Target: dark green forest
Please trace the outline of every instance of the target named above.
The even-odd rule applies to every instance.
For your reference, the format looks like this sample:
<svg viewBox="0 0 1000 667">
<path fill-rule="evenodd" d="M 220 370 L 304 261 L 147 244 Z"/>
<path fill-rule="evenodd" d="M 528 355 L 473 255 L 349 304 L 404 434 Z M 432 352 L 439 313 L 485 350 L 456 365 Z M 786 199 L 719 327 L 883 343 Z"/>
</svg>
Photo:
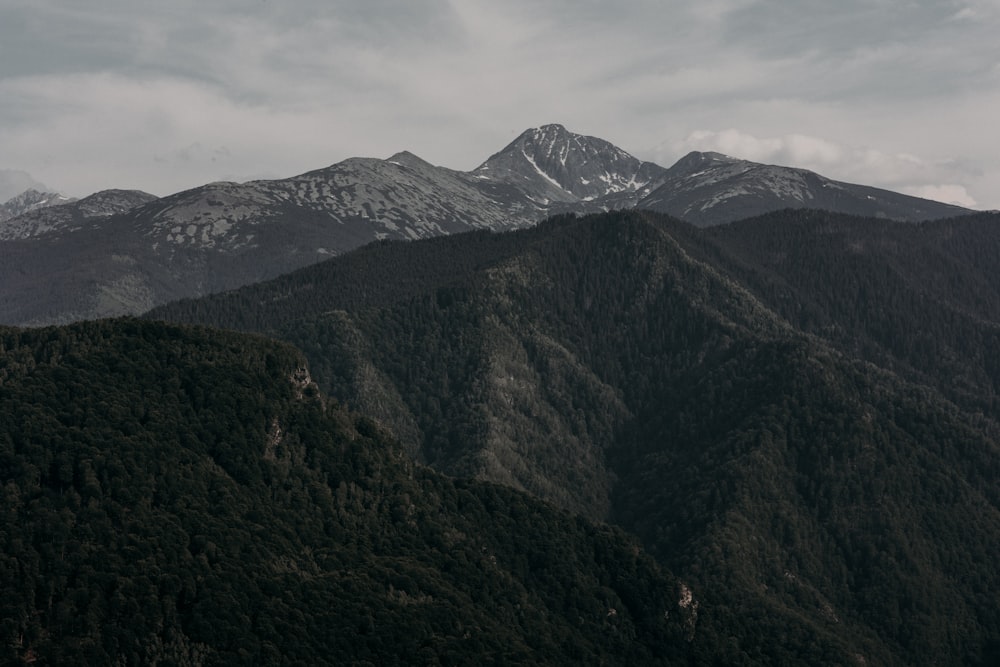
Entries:
<svg viewBox="0 0 1000 667">
<path fill-rule="evenodd" d="M 29 331 L 0 329 L 0 474 L 3 481 L 0 640 L 3 664 L 358 664 L 670 664 L 686 661 L 698 615 L 685 597 L 685 585 L 643 552 L 636 539 L 613 527 L 598 525 L 501 486 L 446 477 L 412 461 L 373 421 L 349 411 L 317 390 L 297 349 L 260 337 L 134 320 L 116 320 Z"/>
<path fill-rule="evenodd" d="M 157 309 L 149 317 L 253 331 L 289 341 L 303 352 L 320 389 L 384 427 L 413 459 L 456 478 L 474 478 L 519 489 L 565 510 L 625 529 L 665 568 L 684 581 L 698 610 L 687 660 L 695 664 L 992 664 L 1000 639 L 1000 575 L 992 555 L 1000 552 L 1000 261 L 1000 219 L 992 214 L 915 225 L 808 211 L 786 211 L 705 231 L 655 214 L 632 212 L 552 219 L 530 230 L 497 235 L 479 233 L 405 244 L 385 242 L 254 287 Z"/>
<path fill-rule="evenodd" d="M 689 252 L 725 271 L 796 328 L 824 339 L 849 355 L 869 361 L 917 383 L 931 385 L 953 401 L 973 411 L 983 411 L 995 419 L 1000 415 L 1000 259 L 1000 218 L 995 214 L 980 214 L 916 225 L 863 219 L 817 211 L 786 211 L 692 234 L 685 225 L 673 225 L 671 232 Z"/>
</svg>

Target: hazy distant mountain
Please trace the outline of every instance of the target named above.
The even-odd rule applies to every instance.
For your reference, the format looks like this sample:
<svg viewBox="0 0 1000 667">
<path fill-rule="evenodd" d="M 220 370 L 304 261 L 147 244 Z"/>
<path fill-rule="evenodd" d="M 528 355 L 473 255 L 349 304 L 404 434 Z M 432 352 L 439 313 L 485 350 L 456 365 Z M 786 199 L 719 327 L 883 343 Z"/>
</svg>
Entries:
<svg viewBox="0 0 1000 667">
<path fill-rule="evenodd" d="M 27 172 L 22 170 L 4 169 L 0 169 L 0 202 L 4 202 L 30 189 L 32 189 L 43 192 L 51 189 L 48 186 L 34 178 Z"/>
<path fill-rule="evenodd" d="M 0 205 L 0 223 L 30 212 L 45 208 L 67 203 L 73 200 L 57 193 L 51 192 L 43 192 L 32 189 L 28 189 Z"/>
<path fill-rule="evenodd" d="M 722 224 L 785 208 L 810 208 L 862 216 L 914 222 L 951 217 L 968 213 L 968 209 L 876 188 L 834 181 L 807 170 L 755 163 L 716 153 L 691 152 L 671 167 L 657 189 L 638 203 L 638 207 L 669 214 L 699 226 Z"/>
<path fill-rule="evenodd" d="M 95 218 L 86 209 L 45 208 L 0 224 L 0 323 L 36 325 L 139 312 L 168 301 L 225 290 L 268 279 L 378 240 L 413 240 L 472 230 L 508 230 L 528 226 L 552 214 L 596 212 L 636 207 L 661 210 L 703 226 L 786 207 L 817 206 L 839 211 L 913 220 L 963 213 L 963 209 L 869 188 L 837 183 L 801 170 L 765 166 L 716 155 L 692 154 L 669 169 L 641 161 L 601 139 L 574 134 L 555 124 L 527 131 L 470 173 L 435 166 L 406 151 L 386 159 L 354 158 L 288 179 L 213 183 L 159 199 L 110 191 Z"/>
<path fill-rule="evenodd" d="M 68 199 L 59 195 L 36 193 L 30 190 L 23 201 L 37 200 L 36 204 L 20 207 L 26 209 L 17 215 L 5 220 L 0 220 L 0 240 L 13 240 L 26 239 L 51 234 L 55 232 L 68 232 L 77 230 L 83 225 L 96 219 L 104 218 L 130 210 L 142 204 L 155 200 L 155 196 L 140 191 L 106 190 L 94 194 L 80 200 Z"/>
</svg>

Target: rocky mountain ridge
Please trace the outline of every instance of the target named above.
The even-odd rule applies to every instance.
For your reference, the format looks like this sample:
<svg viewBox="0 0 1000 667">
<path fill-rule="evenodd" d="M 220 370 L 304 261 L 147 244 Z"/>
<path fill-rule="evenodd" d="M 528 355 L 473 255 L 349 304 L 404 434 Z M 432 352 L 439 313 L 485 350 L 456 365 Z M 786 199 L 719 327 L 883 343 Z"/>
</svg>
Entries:
<svg viewBox="0 0 1000 667">
<path fill-rule="evenodd" d="M 682 158 L 669 169 L 666 176 L 655 190 L 637 204 L 639 208 L 666 213 L 700 227 L 723 224 L 786 208 L 827 210 L 861 216 L 913 222 L 952 217 L 969 213 L 968 209 L 876 188 L 831 180 L 808 170 L 756 163 L 717 153 L 692 152 Z"/>
<path fill-rule="evenodd" d="M 139 191 L 119 190 L 104 190 L 79 200 L 66 198 L 59 195 L 49 196 L 44 194 L 37 204 L 29 207 L 20 214 L 4 220 L 0 220 L 0 240 L 21 240 L 76 231 L 86 223 L 126 212 L 136 207 L 157 199 L 154 195 Z M 20 199 L 34 191 L 28 191 L 16 199 Z"/>
<path fill-rule="evenodd" d="M 1 204 L 0 205 L 0 223 L 40 209 L 68 203 L 75 200 L 54 192 L 44 192 L 34 189 L 29 189 Z"/>
<path fill-rule="evenodd" d="M 691 154 L 668 169 L 642 161 L 602 139 L 575 134 L 558 124 L 529 129 L 470 173 L 435 166 L 404 150 L 387 159 L 353 158 L 287 179 L 212 183 L 161 198 L 124 191 L 106 191 L 73 203 L 36 209 L 0 223 L 0 324 L 38 325 L 141 312 L 168 301 L 236 288 L 318 262 L 377 240 L 414 240 L 473 230 L 505 231 L 529 226 L 551 215 L 642 208 L 666 212 L 699 225 L 710 225 L 786 207 L 816 206 L 914 221 L 960 214 L 965 210 L 860 186 L 836 183 L 805 171 L 756 164 L 717 155 Z"/>
</svg>

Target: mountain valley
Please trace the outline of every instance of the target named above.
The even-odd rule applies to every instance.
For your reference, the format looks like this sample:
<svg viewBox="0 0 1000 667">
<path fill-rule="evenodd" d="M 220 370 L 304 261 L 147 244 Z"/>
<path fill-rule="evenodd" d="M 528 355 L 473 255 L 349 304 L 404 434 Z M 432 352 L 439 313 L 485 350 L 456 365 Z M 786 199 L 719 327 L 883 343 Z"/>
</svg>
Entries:
<svg viewBox="0 0 1000 667">
<path fill-rule="evenodd" d="M 713 153 L 691 153 L 669 168 L 642 161 L 604 141 L 548 125 L 525 132 L 469 173 L 434 166 L 405 150 L 384 160 L 359 157 L 284 180 L 214 183 L 164 197 L 120 189 L 22 211 L 0 222 L 0 456 L 4 663 L 17 664 L 702 664 L 991 665 L 1000 659 L 1000 426 L 1000 214 L 973 211 Z"/>
<path fill-rule="evenodd" d="M 633 531 L 656 558 L 691 584 L 701 599 L 698 633 L 718 646 L 739 639 L 714 657 L 728 664 L 852 660 L 854 655 L 879 664 L 921 664 L 927 656 L 959 655 L 973 662 L 997 631 L 991 600 L 1000 586 L 985 554 L 1000 546 L 999 467 L 1000 313 L 996 263 L 989 260 L 1000 247 L 1000 227 L 995 213 L 915 226 L 827 213 L 786 211 L 706 231 L 656 214 L 636 212 L 550 219 L 535 228 L 504 234 L 475 233 L 411 243 L 372 246 L 264 284 L 156 310 L 149 316 L 261 332 L 290 341 L 303 351 L 321 388 L 385 425 L 415 459 L 447 474 L 510 485 L 573 512 Z M 983 633 L 968 643 L 959 627 L 932 611 L 944 607 Z M 942 541 L 957 523 L 967 532 Z"/>
</svg>

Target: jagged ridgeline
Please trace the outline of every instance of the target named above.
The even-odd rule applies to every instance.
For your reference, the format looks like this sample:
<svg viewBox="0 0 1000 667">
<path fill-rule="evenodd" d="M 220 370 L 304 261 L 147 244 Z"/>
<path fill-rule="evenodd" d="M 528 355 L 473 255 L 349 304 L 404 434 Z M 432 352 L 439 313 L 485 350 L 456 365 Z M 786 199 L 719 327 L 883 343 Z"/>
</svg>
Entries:
<svg viewBox="0 0 1000 667">
<path fill-rule="evenodd" d="M 992 554 L 1000 552 L 1000 450 L 997 426 L 997 268 L 985 258 L 996 243 L 995 216 L 913 225 L 809 212 L 785 212 L 709 232 L 655 214 L 622 212 L 582 218 L 556 217 L 531 230 L 499 234 L 480 233 L 405 244 L 380 244 L 258 286 L 162 308 L 151 315 L 265 332 L 293 342 L 304 352 L 321 387 L 387 426 L 420 461 L 453 475 L 470 476 L 519 488 L 577 513 L 625 527 L 687 584 L 698 606 L 693 659 L 734 664 L 891 664 L 986 663 L 1000 635 L 1000 579 Z M 849 263 L 857 283 L 847 282 L 838 260 Z M 977 297 L 966 293 L 966 286 L 983 287 Z M 927 362 L 936 349 L 947 357 Z"/>
<path fill-rule="evenodd" d="M 969 214 L 970 210 L 864 186 L 836 182 L 806 170 L 759 164 L 714 153 L 691 153 L 669 168 L 642 161 L 600 138 L 575 134 L 557 123 L 527 130 L 470 173 L 432 165 L 405 150 L 386 159 L 353 158 L 290 178 L 242 183 L 214 182 L 161 198 L 135 191 L 107 190 L 68 204 L 52 193 L 30 192 L 0 206 L 0 323 L 17 326 L 40 326 L 113 316 L 136 315 L 158 305 L 252 284 L 341 254 L 380 239 L 415 240 L 474 230 L 502 231 L 529 226 L 552 215 L 570 212 L 580 214 L 635 208 L 668 214 L 700 226 L 723 224 L 773 210 L 810 208 L 914 222 Z"/>
<path fill-rule="evenodd" d="M 351 414 L 316 390 L 296 349 L 258 337 L 132 320 L 117 320 L 30 331 L 0 329 L 0 474 L 4 486 L 0 526 L 0 648 L 3 664 L 367 664 L 666 664 L 689 653 L 697 614 L 684 584 L 665 573 L 629 536 L 552 509 L 521 493 L 481 482 L 452 480 L 411 462 L 368 420 Z"/>
</svg>

